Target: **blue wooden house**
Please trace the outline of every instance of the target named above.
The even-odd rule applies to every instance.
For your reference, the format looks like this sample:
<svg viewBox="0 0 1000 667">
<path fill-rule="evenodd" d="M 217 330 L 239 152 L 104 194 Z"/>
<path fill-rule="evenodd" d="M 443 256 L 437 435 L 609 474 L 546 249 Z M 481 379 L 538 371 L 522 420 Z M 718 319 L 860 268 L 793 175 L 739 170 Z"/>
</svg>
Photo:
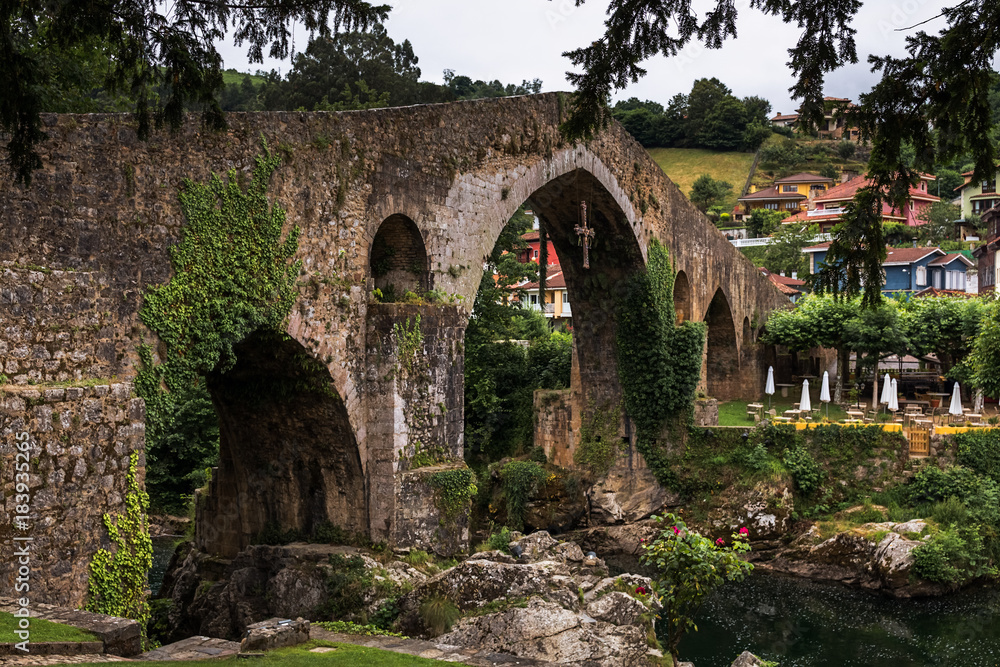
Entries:
<svg viewBox="0 0 1000 667">
<path fill-rule="evenodd" d="M 939 290 L 964 292 L 966 288 L 966 271 L 974 263 L 961 253 L 947 253 L 936 247 L 917 247 L 913 248 L 887 248 L 887 257 L 883 265 L 885 280 L 882 290 L 887 293 L 905 292 L 914 293 L 933 288 Z M 829 242 L 804 248 L 802 252 L 809 256 L 809 271 L 814 274 L 823 267 L 830 243 Z"/>
</svg>

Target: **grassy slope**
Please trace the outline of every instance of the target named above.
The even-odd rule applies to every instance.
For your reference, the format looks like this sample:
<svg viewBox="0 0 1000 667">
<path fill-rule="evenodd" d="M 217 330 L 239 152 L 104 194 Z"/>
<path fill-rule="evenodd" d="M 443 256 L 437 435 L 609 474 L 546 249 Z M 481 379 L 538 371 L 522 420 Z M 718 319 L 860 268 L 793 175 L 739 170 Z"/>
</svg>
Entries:
<svg viewBox="0 0 1000 667">
<path fill-rule="evenodd" d="M 99 641 L 95 635 L 70 626 L 64 625 L 35 618 L 30 618 L 30 642 L 34 643 L 43 642 L 86 642 Z M 19 620 L 9 613 L 0 611 L 0 637 L 5 638 L 0 640 L 6 642 L 17 642 L 21 640 L 13 633 L 18 627 Z"/>
<path fill-rule="evenodd" d="M 754 153 L 726 152 L 715 152 L 703 149 L 663 148 L 652 148 L 648 152 L 668 176 L 682 191 L 685 195 L 689 195 L 693 183 L 701 175 L 707 173 L 715 179 L 722 179 L 734 187 L 730 197 L 725 203 L 727 212 L 734 206 L 746 179 L 754 157 Z"/>
<path fill-rule="evenodd" d="M 263 77 L 256 76 L 252 73 L 246 73 L 239 72 L 234 69 L 227 69 L 222 72 L 224 82 L 226 85 L 242 83 L 244 77 L 248 74 L 256 87 L 263 83 L 264 79 Z"/>
</svg>

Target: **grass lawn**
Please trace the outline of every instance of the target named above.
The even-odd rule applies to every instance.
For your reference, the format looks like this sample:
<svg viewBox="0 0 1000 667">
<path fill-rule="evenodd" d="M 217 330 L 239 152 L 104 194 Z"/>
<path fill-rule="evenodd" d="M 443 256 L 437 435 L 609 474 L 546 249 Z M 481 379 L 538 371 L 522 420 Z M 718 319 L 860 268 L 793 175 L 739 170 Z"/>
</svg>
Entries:
<svg viewBox="0 0 1000 667">
<path fill-rule="evenodd" d="M 30 618 L 30 642 L 34 643 L 41 642 L 85 642 L 100 641 L 95 635 L 73 627 L 36 618 Z M 6 612 L 0 612 L 0 642 L 18 642 L 22 640 L 13 632 L 19 628 L 19 619 Z"/>
<path fill-rule="evenodd" d="M 763 403 L 766 411 L 768 405 L 766 395 L 762 401 L 730 401 L 719 404 L 719 426 L 753 426 L 753 418 L 748 418 L 746 407 L 748 403 L 755 402 Z M 771 398 L 771 407 L 775 409 L 779 417 L 784 410 L 792 409 L 801 394 L 800 387 L 793 398 L 791 389 L 788 398 L 783 398 L 778 393 Z M 846 418 L 846 412 L 840 407 L 831 403 L 829 407 L 829 416 L 832 421 L 838 421 Z M 817 388 L 810 396 L 813 407 L 821 407 L 819 417 L 825 417 L 827 413 L 825 405 L 818 401 L 819 388 Z"/>
<path fill-rule="evenodd" d="M 250 73 L 239 72 L 234 69 L 227 69 L 222 71 L 223 80 L 226 85 L 235 84 L 240 84 L 248 73 L 254 85 L 259 85 L 263 83 L 264 78 Z"/>
<path fill-rule="evenodd" d="M 443 664 L 443 662 L 371 648 L 347 644 L 319 641 L 310 641 L 299 646 L 271 651 L 262 657 L 249 660 L 232 657 L 221 659 L 170 662 L 170 666 L 215 667 L 222 665 L 251 665 L 257 667 L 424 667 Z M 325 653 L 312 653 L 308 650 L 316 647 L 330 647 L 336 650 Z M 105 667 L 106 663 L 82 663 L 94 667 Z"/>
<path fill-rule="evenodd" d="M 732 195 L 724 202 L 727 212 L 733 208 L 745 182 L 754 158 L 754 153 L 730 152 L 718 152 L 702 149 L 662 148 L 654 148 L 648 150 L 653 159 L 687 197 L 695 180 L 701 175 L 707 173 L 715 179 L 721 179 L 733 185 Z"/>
</svg>

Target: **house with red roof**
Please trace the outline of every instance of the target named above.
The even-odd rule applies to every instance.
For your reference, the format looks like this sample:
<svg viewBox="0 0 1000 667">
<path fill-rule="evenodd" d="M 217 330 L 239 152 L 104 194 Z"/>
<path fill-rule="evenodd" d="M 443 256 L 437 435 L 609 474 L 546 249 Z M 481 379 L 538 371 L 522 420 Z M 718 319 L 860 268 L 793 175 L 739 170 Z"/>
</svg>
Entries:
<svg viewBox="0 0 1000 667">
<path fill-rule="evenodd" d="M 801 211 L 785 219 L 782 224 L 798 224 L 819 225 L 821 232 L 828 232 L 840 222 L 844 207 L 852 201 L 858 190 L 871 184 L 871 180 L 865 176 L 858 176 L 828 190 L 813 199 L 814 208 L 806 211 Z M 909 199 L 902 209 L 898 210 L 887 203 L 883 203 L 883 222 L 896 222 L 916 227 L 924 223 L 918 217 L 925 209 L 941 199 L 930 194 L 930 182 L 937 179 L 933 175 L 922 174 L 918 183 L 909 189 Z"/>
<path fill-rule="evenodd" d="M 940 290 L 966 291 L 967 271 L 974 263 L 961 253 L 947 253 L 936 247 L 914 247 L 898 248 L 886 247 L 887 257 L 882 266 L 885 278 L 882 291 L 888 293 L 916 293 L 924 291 L 931 287 Z M 804 248 L 802 252 L 809 256 L 809 273 L 815 273 L 825 267 L 825 260 L 831 244 L 827 242 Z"/>
<path fill-rule="evenodd" d="M 541 310 L 544 317 L 551 320 L 553 325 L 565 324 L 572 325 L 572 313 L 564 274 L 560 269 L 553 273 L 549 273 L 546 277 L 546 287 L 544 303 L 540 303 L 540 282 L 529 282 L 515 286 L 525 292 L 528 307 L 532 309 Z"/>
<path fill-rule="evenodd" d="M 779 291 L 788 296 L 792 303 L 796 303 L 803 293 L 806 282 L 795 277 L 789 277 L 771 272 L 767 269 L 763 267 L 759 267 L 762 274 L 766 277 L 777 287 Z"/>
<path fill-rule="evenodd" d="M 840 98 L 828 96 L 823 98 L 824 104 L 824 119 L 817 129 L 820 138 L 831 139 L 840 139 L 844 138 L 857 139 L 859 134 L 856 128 L 847 128 L 842 112 L 855 106 L 849 98 Z M 775 126 L 797 128 L 800 120 L 800 114 L 783 114 L 779 112 L 769 120 Z"/>
</svg>

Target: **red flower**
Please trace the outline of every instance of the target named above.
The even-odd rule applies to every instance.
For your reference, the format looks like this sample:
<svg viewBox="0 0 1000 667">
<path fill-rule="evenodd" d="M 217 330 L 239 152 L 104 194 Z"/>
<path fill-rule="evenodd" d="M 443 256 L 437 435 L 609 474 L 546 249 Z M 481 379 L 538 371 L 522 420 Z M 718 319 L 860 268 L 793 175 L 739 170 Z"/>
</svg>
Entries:
<svg viewBox="0 0 1000 667">
<path fill-rule="evenodd" d="M 678 527 L 677 526 L 673 526 L 673 531 L 675 535 L 679 535 L 680 533 L 680 531 Z"/>
<path fill-rule="evenodd" d="M 635 593 L 642 595 L 646 595 L 648 591 L 647 590 L 644 586 L 640 586 L 635 589 Z"/>
<path fill-rule="evenodd" d="M 744 536 L 748 535 L 748 529 L 745 527 L 741 527 L 739 533 L 741 534 L 740 535 Z"/>
<path fill-rule="evenodd" d="M 719 538 L 716 540 L 716 544 L 719 546 L 724 546 L 725 544 L 725 542 L 723 538 Z"/>
</svg>

